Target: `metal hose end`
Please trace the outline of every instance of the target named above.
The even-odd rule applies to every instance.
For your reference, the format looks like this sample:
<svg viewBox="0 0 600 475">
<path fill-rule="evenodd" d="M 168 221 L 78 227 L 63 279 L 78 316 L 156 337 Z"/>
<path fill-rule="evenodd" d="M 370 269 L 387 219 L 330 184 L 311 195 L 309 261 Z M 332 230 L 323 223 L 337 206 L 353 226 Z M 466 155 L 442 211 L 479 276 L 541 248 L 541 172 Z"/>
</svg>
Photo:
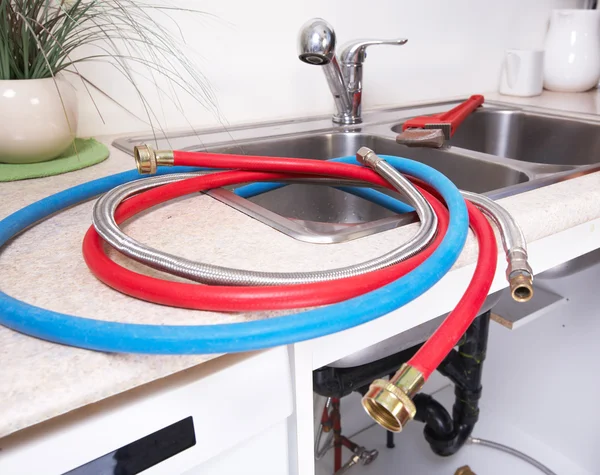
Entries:
<svg viewBox="0 0 600 475">
<path fill-rule="evenodd" d="M 533 286 L 533 280 L 530 273 L 517 271 L 512 273 L 509 278 L 510 289 L 512 298 L 517 302 L 526 302 L 532 299 L 534 293 Z"/>
<path fill-rule="evenodd" d="M 137 169 L 140 174 L 155 174 L 158 166 L 174 166 L 174 155 L 173 151 L 156 151 L 148 145 L 144 145 L 134 146 L 134 156 Z"/>
<path fill-rule="evenodd" d="M 134 146 L 134 157 L 137 169 L 140 174 L 152 174 L 156 173 L 157 167 L 156 153 L 153 148 L 148 145 L 142 144 L 144 145 Z"/>
<path fill-rule="evenodd" d="M 422 373 L 405 363 L 390 381 L 380 379 L 373 381 L 368 391 L 362 399 L 362 404 L 365 410 L 373 420 L 386 429 L 393 432 L 401 432 L 403 428 L 416 415 L 416 407 L 411 399 L 420 389 L 425 381 Z"/>
<path fill-rule="evenodd" d="M 375 380 L 371 385 L 367 393 L 362 400 L 362 404 L 365 410 L 373 420 L 386 429 L 392 432 L 401 432 L 403 427 L 416 415 L 416 408 L 411 400 L 408 396 L 391 384 L 384 380 Z"/>
<path fill-rule="evenodd" d="M 361 147 L 356 154 L 356 158 L 358 162 L 366 166 L 373 168 L 378 164 L 376 163 L 383 161 L 380 157 L 376 155 L 374 151 L 367 147 Z"/>
<path fill-rule="evenodd" d="M 462 466 L 457 469 L 454 475 L 476 475 L 468 465 L 464 465 L 466 466 Z"/>
<path fill-rule="evenodd" d="M 531 266 L 529 265 L 527 252 L 523 244 L 522 246 L 515 246 L 507 252 L 507 256 L 508 266 L 506 272 L 507 279 L 509 283 L 512 298 L 518 302 L 528 302 L 533 296 L 533 272 Z"/>
</svg>

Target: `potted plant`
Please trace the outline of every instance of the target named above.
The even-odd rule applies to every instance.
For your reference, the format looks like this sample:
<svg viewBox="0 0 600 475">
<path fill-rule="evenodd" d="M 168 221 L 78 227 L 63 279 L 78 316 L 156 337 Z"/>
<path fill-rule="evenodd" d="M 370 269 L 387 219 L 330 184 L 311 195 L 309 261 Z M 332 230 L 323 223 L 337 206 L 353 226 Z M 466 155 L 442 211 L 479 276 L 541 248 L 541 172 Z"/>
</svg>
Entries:
<svg viewBox="0 0 600 475">
<path fill-rule="evenodd" d="M 131 0 L 0 0 L 0 163 L 35 163 L 56 158 L 68 148 L 74 140 L 77 128 L 77 98 L 73 83 L 83 84 L 82 90 L 91 95 L 95 89 L 105 95 L 91 79 L 80 73 L 78 65 L 87 61 L 102 62 L 115 68 L 137 89 L 141 68 L 150 72 L 145 77 L 160 77 L 169 81 L 201 102 L 215 103 L 205 79 L 182 53 L 176 36 L 155 19 L 157 14 L 168 15 L 178 9 L 170 5 L 164 6 Z M 150 102 L 139 93 L 151 125 L 156 122 Z"/>
</svg>

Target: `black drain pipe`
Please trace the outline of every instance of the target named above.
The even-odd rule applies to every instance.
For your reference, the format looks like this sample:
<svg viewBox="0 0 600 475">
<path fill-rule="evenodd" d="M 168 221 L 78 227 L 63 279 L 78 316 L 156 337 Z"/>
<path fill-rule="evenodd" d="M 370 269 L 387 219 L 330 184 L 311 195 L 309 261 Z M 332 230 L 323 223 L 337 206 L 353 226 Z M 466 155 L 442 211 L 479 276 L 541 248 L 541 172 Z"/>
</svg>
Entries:
<svg viewBox="0 0 600 475">
<path fill-rule="evenodd" d="M 416 409 L 415 420 L 425 423 L 427 431 L 435 436 L 436 440 L 449 440 L 453 437 L 454 425 L 454 421 L 446 409 L 430 395 L 423 393 L 418 393 L 413 399 Z"/>
<path fill-rule="evenodd" d="M 442 374 L 450 379 L 455 384 L 455 400 L 451 417 L 443 406 L 430 396 L 423 394 L 417 395 L 414 400 L 418 410 L 414 419 L 425 422 L 424 435 L 434 453 L 441 456 L 449 456 L 455 454 L 465 443 L 471 434 L 479 416 L 479 408 L 478 404 L 482 393 L 482 371 L 487 349 L 490 315 L 489 310 L 476 318 L 470 326 L 457 350 L 453 350 L 437 369 Z"/>
<path fill-rule="evenodd" d="M 419 393 L 413 399 L 417 410 L 415 420 L 425 423 L 424 435 L 434 453 L 443 456 L 453 455 L 464 445 L 471 433 L 479 417 L 479 401 L 482 391 L 482 373 L 487 347 L 489 329 L 490 311 L 480 315 L 475 319 L 459 342 L 458 349 L 449 353 L 437 370 L 450 379 L 455 386 L 455 401 L 451 416 L 445 408 L 430 395 Z M 340 368 L 324 367 L 313 372 L 314 391 L 323 396 L 341 398 L 355 391 L 364 395 L 373 379 L 384 377 L 395 371 L 403 363 L 408 361 L 422 345 L 417 345 L 401 352 L 367 364 L 351 368 Z M 394 447 L 393 433 L 387 433 L 387 447 Z"/>
</svg>

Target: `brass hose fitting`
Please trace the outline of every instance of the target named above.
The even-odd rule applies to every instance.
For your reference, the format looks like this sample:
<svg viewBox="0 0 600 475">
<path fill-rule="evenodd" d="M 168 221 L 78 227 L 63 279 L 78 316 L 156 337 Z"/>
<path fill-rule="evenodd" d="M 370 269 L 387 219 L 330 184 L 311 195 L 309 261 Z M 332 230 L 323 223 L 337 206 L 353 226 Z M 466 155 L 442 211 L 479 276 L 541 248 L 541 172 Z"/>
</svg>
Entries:
<svg viewBox="0 0 600 475">
<path fill-rule="evenodd" d="M 464 466 L 460 467 L 456 470 L 455 475 L 476 475 L 467 464 Z"/>
<path fill-rule="evenodd" d="M 518 302 L 528 302 L 533 296 L 533 273 L 528 261 L 527 251 L 519 247 L 515 247 L 509 251 L 507 257 L 509 264 L 506 272 L 509 283 L 512 298 Z"/>
<path fill-rule="evenodd" d="M 173 166 L 174 162 L 173 151 L 156 151 L 149 145 L 144 144 L 134 147 L 134 157 L 137 169 L 140 174 L 155 174 L 158 166 Z"/>
<path fill-rule="evenodd" d="M 466 191 L 461 191 L 462 195 L 480 209 L 499 229 L 508 264 L 506 272 L 506 277 L 510 286 L 512 298 L 518 302 L 528 302 L 533 296 L 533 272 L 528 262 L 527 243 L 524 235 L 518 224 L 509 212 L 496 202 L 482 195 Z"/>
<path fill-rule="evenodd" d="M 520 272 L 513 272 L 509 278 L 510 289 L 512 297 L 516 302 L 528 302 L 533 296 L 533 280 L 531 274 L 522 271 Z"/>
<path fill-rule="evenodd" d="M 415 368 L 404 363 L 399 371 L 388 381 L 380 379 L 373 381 L 368 391 L 362 399 L 362 404 L 367 413 L 380 425 L 391 432 L 401 432 L 403 428 L 416 415 L 416 408 L 411 398 L 420 390 L 425 381 L 422 373 Z"/>
</svg>

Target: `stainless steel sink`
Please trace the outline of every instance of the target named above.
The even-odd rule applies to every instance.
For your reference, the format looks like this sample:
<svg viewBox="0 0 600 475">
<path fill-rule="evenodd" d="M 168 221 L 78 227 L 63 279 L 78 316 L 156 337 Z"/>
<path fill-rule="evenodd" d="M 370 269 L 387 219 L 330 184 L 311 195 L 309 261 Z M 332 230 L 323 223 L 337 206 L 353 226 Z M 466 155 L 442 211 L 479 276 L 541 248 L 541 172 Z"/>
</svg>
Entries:
<svg viewBox="0 0 600 475">
<path fill-rule="evenodd" d="M 395 138 L 402 123 L 411 116 L 430 114 L 449 110 L 456 102 L 444 102 L 409 108 L 401 108 L 372 112 L 364 115 L 364 123 L 358 126 L 332 126 L 328 117 L 203 131 L 201 135 L 191 132 L 168 135 L 158 140 L 148 136 L 126 138 L 115 141 L 117 147 L 130 153 L 134 145 L 149 142 L 160 148 L 187 150 L 206 150 L 225 153 L 323 159 L 352 155 L 362 146 L 367 146 L 380 154 L 402 156 L 430 165 L 448 176 L 459 188 L 487 194 L 493 198 L 499 198 L 560 181 L 598 169 L 600 145 L 600 122 L 586 117 L 563 117 L 550 113 L 492 103 L 488 103 L 466 120 L 450 142 L 450 146 L 443 149 L 410 148 L 396 143 Z M 327 186 L 294 184 L 248 199 L 242 198 L 225 189 L 210 191 L 212 196 L 282 232 L 301 240 L 319 243 L 341 242 L 394 228 L 414 220 L 412 215 L 398 216 L 386 209 L 345 192 Z"/>
<path fill-rule="evenodd" d="M 365 114 L 361 126 L 332 126 L 330 117 L 236 127 L 228 130 L 223 129 L 172 134 L 155 140 L 150 135 L 118 139 L 113 145 L 132 154 L 133 145 L 150 142 L 160 149 L 205 150 L 228 153 L 323 159 L 354 155 L 360 146 L 368 146 L 380 154 L 402 156 L 428 164 L 444 173 L 462 189 L 484 193 L 493 198 L 508 196 L 600 170 L 600 120 L 586 116 L 559 116 L 552 112 L 488 102 L 463 124 L 447 148 L 440 150 L 407 148 L 396 143 L 395 138 L 401 124 L 409 117 L 443 112 L 455 105 L 457 101 L 377 111 Z M 298 239 L 320 243 L 342 242 L 397 227 L 414 219 L 413 215 L 398 216 L 383 208 L 344 192 L 325 186 L 295 184 L 246 200 L 224 189 L 209 192 L 212 196 L 280 231 Z M 364 364 L 425 340 L 434 329 L 434 324 L 394 337 L 388 341 L 331 364 L 340 367 Z"/>
<path fill-rule="evenodd" d="M 600 125 L 596 123 L 557 117 L 516 110 L 503 110 L 481 109 L 466 119 L 449 143 L 454 146 L 523 161 L 556 165 L 584 165 L 596 163 L 600 160 Z"/>
</svg>

